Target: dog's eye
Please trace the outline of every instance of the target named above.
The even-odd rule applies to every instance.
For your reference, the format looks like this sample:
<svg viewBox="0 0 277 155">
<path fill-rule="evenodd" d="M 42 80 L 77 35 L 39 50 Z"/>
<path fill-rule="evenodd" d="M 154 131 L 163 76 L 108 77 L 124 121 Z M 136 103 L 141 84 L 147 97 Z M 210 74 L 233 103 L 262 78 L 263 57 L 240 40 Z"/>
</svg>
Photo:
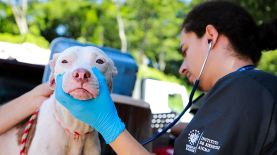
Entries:
<svg viewBox="0 0 277 155">
<path fill-rule="evenodd" d="M 65 63 L 63 64 L 68 63 L 68 61 L 64 59 L 64 60 L 61 61 L 61 63 Z"/>
<path fill-rule="evenodd" d="M 102 59 L 98 59 L 97 58 L 96 63 L 101 64 L 105 63 L 104 62 Z"/>
</svg>

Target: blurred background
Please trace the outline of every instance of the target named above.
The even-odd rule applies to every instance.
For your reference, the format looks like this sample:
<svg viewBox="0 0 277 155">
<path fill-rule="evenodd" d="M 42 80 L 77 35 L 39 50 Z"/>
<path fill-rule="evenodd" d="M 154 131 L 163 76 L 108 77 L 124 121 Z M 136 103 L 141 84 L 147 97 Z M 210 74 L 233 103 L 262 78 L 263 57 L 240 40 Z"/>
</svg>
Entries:
<svg viewBox="0 0 277 155">
<path fill-rule="evenodd" d="M 64 37 L 73 39 L 83 43 L 92 43 L 97 45 L 115 48 L 132 55 L 139 66 L 138 79 L 145 78 L 153 78 L 159 80 L 174 82 L 186 86 L 189 92 L 191 88 L 187 83 L 186 79 L 179 77 L 178 70 L 182 62 L 182 58 L 178 50 L 180 33 L 180 26 L 183 20 L 192 7 L 206 0 L 76 0 L 72 1 L 66 0 L 0 0 L 0 41 L 3 42 L 22 44 L 27 42 L 35 45 L 41 48 L 41 52 L 47 51 L 52 40 L 58 37 Z M 248 10 L 253 15 L 258 25 L 264 22 L 277 17 L 277 0 L 228 0 L 239 4 Z M 277 75 L 277 52 L 264 52 L 258 68 Z M 41 59 L 37 59 L 36 63 L 45 64 L 49 57 L 40 54 Z M 0 44 L 3 48 L 4 44 Z"/>
<path fill-rule="evenodd" d="M 124 52 L 130 53 L 135 59 L 139 65 L 145 65 L 156 71 L 161 73 L 175 77 L 179 80 L 178 71 L 182 58 L 178 51 L 180 27 L 181 23 L 191 8 L 204 0 L 76 0 L 72 1 L 66 0 L 0 0 L 0 41 L 17 43 L 30 42 L 44 48 L 49 48 L 49 44 L 54 38 L 63 36 L 77 40 L 81 42 L 89 42 L 101 46 L 106 46 L 119 49 Z M 258 24 L 265 22 L 277 16 L 277 0 L 230 0 L 241 5 L 249 11 L 255 18 Z M 275 51 L 268 53 L 264 53 L 262 60 L 259 65 L 259 68 L 277 75 L 277 56 Z"/>
<path fill-rule="evenodd" d="M 179 76 L 178 71 L 183 59 L 178 50 L 179 46 L 180 28 L 183 20 L 192 7 L 206 0 L 0 0 L 0 104 L 12 99 L 29 90 L 41 82 L 44 67 L 48 62 L 50 54 L 50 47 L 51 43 L 55 38 L 62 37 L 69 38 L 82 43 L 94 44 L 98 46 L 110 47 L 132 56 L 135 61 L 138 68 L 137 74 L 132 76 L 136 76 L 137 80 L 133 95 L 134 98 L 143 99 L 140 93 L 144 93 L 144 100 L 154 106 L 150 107 L 152 112 L 163 113 L 169 113 L 168 108 L 175 112 L 179 113 L 183 108 L 186 103 L 187 95 L 191 88 L 186 79 Z M 240 5 L 248 10 L 255 19 L 258 25 L 277 17 L 277 0 L 228 0 Z M 263 52 L 262 58 L 258 66 L 258 68 L 270 73 L 277 75 L 277 50 L 270 52 Z M 137 84 L 138 81 L 144 81 L 144 92 L 141 91 L 142 87 L 141 83 Z M 156 126 L 157 120 L 152 120 L 152 128 Z M 172 90 L 176 91 L 157 92 L 162 89 Z M 150 95 L 147 101 L 145 93 Z M 144 80 L 146 79 L 154 79 L 158 81 Z M 155 114 L 152 118 L 159 118 Z M 167 95 L 166 99 L 161 97 Z M 166 108 L 161 110 L 163 105 Z M 18 61 L 25 62 L 19 64 Z M 141 119 L 140 113 L 138 118 Z M 159 128 L 163 127 L 158 125 Z"/>
</svg>

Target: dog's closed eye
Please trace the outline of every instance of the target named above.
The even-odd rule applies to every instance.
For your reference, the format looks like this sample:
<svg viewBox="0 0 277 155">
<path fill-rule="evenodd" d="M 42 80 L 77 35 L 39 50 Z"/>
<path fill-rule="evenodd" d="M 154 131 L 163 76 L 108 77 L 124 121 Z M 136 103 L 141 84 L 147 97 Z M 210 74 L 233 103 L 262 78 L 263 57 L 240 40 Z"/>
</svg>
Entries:
<svg viewBox="0 0 277 155">
<path fill-rule="evenodd" d="M 96 62 L 96 63 L 101 64 L 105 63 L 103 62 L 105 61 L 101 59 L 97 59 Z"/>
</svg>

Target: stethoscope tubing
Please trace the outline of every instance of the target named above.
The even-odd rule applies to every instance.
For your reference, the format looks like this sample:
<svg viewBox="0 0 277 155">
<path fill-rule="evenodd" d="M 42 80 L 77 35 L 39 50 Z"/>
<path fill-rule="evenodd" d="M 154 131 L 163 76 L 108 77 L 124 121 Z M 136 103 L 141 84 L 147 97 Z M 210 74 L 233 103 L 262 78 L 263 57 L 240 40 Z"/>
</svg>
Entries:
<svg viewBox="0 0 277 155">
<path fill-rule="evenodd" d="M 165 133 L 166 133 L 168 129 L 172 128 L 180 119 L 184 114 L 191 106 L 193 102 L 193 97 L 195 92 L 198 87 L 200 82 L 200 78 L 204 69 L 209 55 L 212 47 L 212 41 L 210 40 L 207 42 L 209 43 L 208 52 L 206 57 L 203 63 L 198 77 L 194 84 L 191 92 L 189 96 L 189 101 L 187 105 L 184 109 L 173 122 L 172 122 L 165 127 L 163 128 L 161 132 L 158 132 L 153 135 L 149 138 L 141 142 L 142 145 L 145 145 L 155 140 Z M 203 93 L 195 100 L 197 100 L 205 94 Z"/>
<path fill-rule="evenodd" d="M 187 105 L 184 109 L 178 116 L 178 117 L 174 119 L 174 121 L 169 124 L 165 127 L 163 128 L 161 132 L 158 132 L 153 135 L 149 138 L 141 142 L 142 145 L 145 145 L 155 140 L 165 133 L 166 133 L 168 129 L 172 128 L 180 119 L 184 114 L 191 106 L 193 102 L 192 100 L 195 92 L 199 84 L 199 80 L 196 80 L 195 84 L 194 84 L 193 88 L 189 97 L 189 101 Z M 196 100 L 204 95 L 204 93 L 200 95 Z"/>
</svg>

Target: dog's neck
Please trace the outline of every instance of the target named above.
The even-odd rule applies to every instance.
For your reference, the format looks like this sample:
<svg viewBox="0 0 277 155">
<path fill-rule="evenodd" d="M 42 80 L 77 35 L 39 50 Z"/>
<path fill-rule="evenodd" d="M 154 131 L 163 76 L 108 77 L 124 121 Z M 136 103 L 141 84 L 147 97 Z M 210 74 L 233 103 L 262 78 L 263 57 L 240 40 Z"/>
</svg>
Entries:
<svg viewBox="0 0 277 155">
<path fill-rule="evenodd" d="M 54 105 L 53 106 L 54 110 L 53 113 L 56 120 L 63 129 L 64 127 L 65 132 L 68 132 L 74 134 L 75 133 L 82 135 L 84 135 L 94 130 L 88 125 L 76 119 L 66 108 L 55 99 Z"/>
<path fill-rule="evenodd" d="M 77 155 L 81 154 L 85 150 L 92 151 L 88 148 L 97 148 L 92 146 L 100 143 L 97 140 L 98 136 L 94 129 L 91 128 L 87 125 L 79 121 L 72 116 L 61 104 L 57 102 L 53 94 L 49 99 L 44 102 L 40 108 L 36 128 L 35 134 L 28 153 L 31 154 L 58 154 Z M 76 131 L 81 134 L 77 138 L 72 131 Z M 66 128 L 72 132 L 66 131 L 65 127 Z M 99 149 L 96 150 L 100 153 Z M 84 134 L 88 132 L 90 134 Z M 55 114 L 57 117 L 56 119 Z M 60 122 L 59 124 L 58 119 Z"/>
</svg>

